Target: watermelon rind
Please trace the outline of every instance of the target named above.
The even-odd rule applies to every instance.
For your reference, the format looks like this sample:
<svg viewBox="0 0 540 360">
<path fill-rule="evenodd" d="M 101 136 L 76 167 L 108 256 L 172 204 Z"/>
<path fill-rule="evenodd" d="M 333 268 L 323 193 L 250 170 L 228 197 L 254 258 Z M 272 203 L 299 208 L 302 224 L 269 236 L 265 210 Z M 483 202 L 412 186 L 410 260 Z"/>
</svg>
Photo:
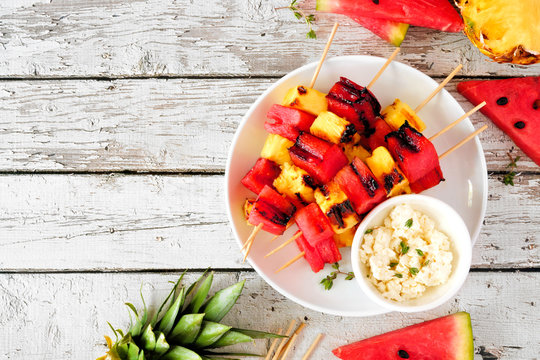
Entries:
<svg viewBox="0 0 540 360">
<path fill-rule="evenodd" d="M 374 18 L 358 17 L 350 17 L 355 21 L 382 39 L 397 47 L 399 47 L 403 41 L 406 35 L 409 28 L 409 24 L 384 19 Z"/>
<path fill-rule="evenodd" d="M 470 314 L 466 312 L 459 312 L 453 315 L 458 323 L 459 335 L 460 335 L 457 339 L 459 343 L 456 345 L 456 349 L 460 349 L 461 352 L 458 353 L 456 359 L 473 360 L 474 358 L 474 345 L 473 338 L 472 325 L 471 321 Z"/>
</svg>

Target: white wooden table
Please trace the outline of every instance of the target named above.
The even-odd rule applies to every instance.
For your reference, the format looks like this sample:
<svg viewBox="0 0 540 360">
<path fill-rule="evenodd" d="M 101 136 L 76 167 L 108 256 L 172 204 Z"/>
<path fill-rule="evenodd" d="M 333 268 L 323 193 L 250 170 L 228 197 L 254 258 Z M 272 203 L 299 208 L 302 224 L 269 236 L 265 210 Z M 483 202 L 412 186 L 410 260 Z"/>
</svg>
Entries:
<svg viewBox="0 0 540 360">
<path fill-rule="evenodd" d="M 275 331 L 293 318 L 309 323 L 293 352 L 297 360 L 318 332 L 328 334 L 312 358 L 330 359 L 329 350 L 339 345 L 460 310 L 471 312 L 477 359 L 539 359 L 540 349 L 540 240 L 537 234 L 540 227 L 540 168 L 520 152 L 506 136 L 479 113 L 471 117 L 476 126 L 487 122 L 490 128 L 481 135 L 489 170 L 489 202 L 484 226 L 474 250 L 473 268 L 464 287 L 453 300 L 430 312 L 408 315 L 395 313 L 362 319 L 331 316 L 304 309 L 275 292 L 242 259 L 226 220 L 223 191 L 223 174 L 227 151 L 238 122 L 256 97 L 277 79 L 293 69 L 318 58 L 335 17 L 323 16 L 317 22 L 318 41 L 304 40 L 305 27 L 287 11 L 276 12 L 274 8 L 288 3 L 280 0 L 183 1 L 165 0 L 4 0 L 0 9 L 0 359 L 93 359 L 105 351 L 102 334 L 110 334 L 106 321 L 125 328 L 129 321 L 123 303 L 130 300 L 138 304 L 138 293 L 141 283 L 148 302 L 155 306 L 181 271 L 189 267 L 191 279 L 210 265 L 217 273 L 217 282 L 224 285 L 241 278 L 248 279 L 244 295 L 228 317 L 229 323 Z M 500 65 L 488 61 L 461 35 L 411 28 L 398 59 L 439 80 L 461 62 L 465 65 L 459 78 L 446 87 L 467 110 L 473 107 L 455 91 L 455 84 L 462 79 L 538 75 L 540 68 Z M 340 17 L 341 26 L 329 55 L 367 54 L 387 57 L 393 49 L 368 32 Z M 521 157 L 515 187 L 501 184 L 509 150 Z"/>
</svg>

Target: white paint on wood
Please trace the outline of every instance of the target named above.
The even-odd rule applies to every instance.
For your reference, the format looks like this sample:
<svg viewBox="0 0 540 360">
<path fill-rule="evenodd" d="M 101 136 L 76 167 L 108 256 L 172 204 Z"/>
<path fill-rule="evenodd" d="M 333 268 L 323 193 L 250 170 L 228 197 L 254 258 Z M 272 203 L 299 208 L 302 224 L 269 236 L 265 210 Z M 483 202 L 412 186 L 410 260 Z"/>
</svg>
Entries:
<svg viewBox="0 0 540 360">
<path fill-rule="evenodd" d="M 306 27 L 303 22 L 295 19 L 289 10 L 274 10 L 289 3 L 278 0 L 189 1 L 159 0 L 65 1 L 9 0 L 9 6 L 0 8 L 0 77 L 44 77 L 95 76 L 118 77 L 141 76 L 222 76 L 281 75 L 309 62 L 317 61 L 334 21 L 339 21 L 341 25 L 328 56 L 366 54 L 388 57 L 394 48 L 345 17 L 319 13 L 316 27 L 318 40 L 305 40 Z M 524 67 L 496 64 L 480 53 L 462 33 L 447 33 L 420 28 L 411 28 L 403 45 L 399 59 L 430 75 L 445 76 L 459 63 L 464 63 L 463 75 L 485 76 L 538 75 L 538 66 Z M 314 0 L 301 5 L 308 10 L 314 8 Z"/>
<path fill-rule="evenodd" d="M 92 81 L 0 81 L 0 171 L 147 171 L 223 171 L 230 143 L 240 121 L 256 98 L 276 80 L 272 79 L 169 79 L 148 79 L 142 80 Z M 480 135 L 490 171 L 506 171 L 509 160 L 506 154 L 515 144 L 484 116 L 478 113 L 472 116 L 475 127 L 487 122 L 490 128 Z M 513 154 L 522 155 L 517 171 L 538 171 L 538 166 L 517 150 Z M 453 81 L 446 87 L 467 111 L 473 106 L 454 90 L 458 81 Z"/>
<path fill-rule="evenodd" d="M 249 268 L 249 263 L 243 264 L 239 248 L 233 238 L 225 212 L 223 176 L 212 176 L 40 175 L 0 175 L 0 228 L 2 232 L 0 239 L 0 269 L 7 271 L 34 270 L 39 271 L 56 270 L 78 270 L 177 269 L 212 266 L 218 268 Z M 540 227 L 540 218 L 538 214 L 539 176 L 519 176 L 514 187 L 506 186 L 494 178 L 490 179 L 490 197 L 484 226 L 474 252 L 474 267 L 517 268 L 538 267 L 540 263 L 539 241 L 537 231 Z"/>
<path fill-rule="evenodd" d="M 239 327 L 273 331 L 286 326 L 291 318 L 308 323 L 296 343 L 290 358 L 299 359 L 319 332 L 326 334 L 313 355 L 313 359 L 331 359 L 330 351 L 338 346 L 399 328 L 460 311 L 471 313 L 476 354 L 474 359 L 534 359 L 540 352 L 540 342 L 537 335 L 540 330 L 540 314 L 537 300 L 540 296 L 540 273 L 471 273 L 464 286 L 455 298 L 435 310 L 414 314 L 393 313 L 369 318 L 348 318 L 326 315 L 303 308 L 279 295 L 254 273 L 216 273 L 214 290 L 230 285 L 240 279 L 247 279 L 244 291 L 237 304 L 223 320 L 227 324 Z M 0 307 L 4 310 L 0 322 L 0 357 L 8 359 L 40 360 L 44 359 L 67 360 L 82 358 L 96 358 L 105 352 L 103 335 L 112 336 L 107 320 L 118 328 L 128 328 L 129 319 L 124 302 L 132 302 L 139 308 L 143 307 L 138 293 L 141 287 L 147 303 L 154 312 L 170 289 L 169 281 L 177 280 L 179 274 L 144 273 L 121 274 L 0 274 Z M 257 345 L 247 347 L 251 352 L 264 353 L 265 341 L 257 341 Z M 188 273 L 186 283 L 193 281 L 200 274 Z"/>
</svg>

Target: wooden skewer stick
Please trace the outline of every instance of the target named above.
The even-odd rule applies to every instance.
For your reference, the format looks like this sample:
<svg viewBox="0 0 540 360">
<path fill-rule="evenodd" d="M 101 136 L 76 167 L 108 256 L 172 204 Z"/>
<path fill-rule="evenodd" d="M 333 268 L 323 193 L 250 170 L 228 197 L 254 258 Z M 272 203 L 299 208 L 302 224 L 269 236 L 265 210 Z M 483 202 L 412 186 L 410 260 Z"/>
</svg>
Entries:
<svg viewBox="0 0 540 360">
<path fill-rule="evenodd" d="M 277 269 L 275 273 L 277 273 L 281 271 L 291 265 L 295 262 L 302 258 L 305 254 L 305 251 L 303 251 L 300 253 L 292 259 L 290 260 L 285 264 L 278 269 Z"/>
<path fill-rule="evenodd" d="M 297 336 L 295 333 L 291 338 L 289 343 L 288 345 L 283 352 L 283 356 L 279 359 L 282 360 L 286 359 L 287 356 L 292 347 L 293 344 L 296 340 Z"/>
<path fill-rule="evenodd" d="M 415 112 L 419 112 L 436 94 L 440 92 L 453 77 L 462 69 L 463 65 L 459 64 L 447 77 L 443 82 L 441 82 L 437 88 L 419 105 L 416 107 Z"/>
<path fill-rule="evenodd" d="M 324 335 L 321 333 L 319 333 L 304 355 L 301 360 L 305 360 L 309 359 L 309 358 L 316 347 Z"/>
<path fill-rule="evenodd" d="M 243 243 L 242 251 L 246 249 L 254 239 L 258 232 L 262 229 L 263 225 L 263 223 L 259 223 L 252 231 L 252 232 L 244 244 Z"/>
<path fill-rule="evenodd" d="M 283 338 L 273 357 L 272 356 L 272 360 L 277 360 L 279 356 L 287 341 L 287 338 Z M 295 319 L 291 320 L 291 321 L 287 330 L 285 333 L 286 336 L 289 337 L 296 323 Z"/>
<path fill-rule="evenodd" d="M 306 324 L 302 322 L 294 332 L 287 342 L 286 342 L 284 347 L 282 351 L 280 352 L 283 354 L 280 359 L 281 360 L 285 359 L 288 352 L 291 347 L 292 349 L 292 345 L 301 331 L 302 331 Z"/>
<path fill-rule="evenodd" d="M 369 90 L 380 76 L 381 76 L 384 71 L 388 66 L 394 59 L 398 54 L 401 48 L 397 47 L 389 58 L 388 58 L 386 62 L 377 73 L 371 81 L 366 87 Z"/>
<path fill-rule="evenodd" d="M 275 338 L 272 342 L 270 347 L 264 360 L 270 360 L 270 359 L 275 348 L 279 340 L 279 338 Z M 282 328 L 280 328 L 277 333 L 278 335 L 282 335 Z"/>
<path fill-rule="evenodd" d="M 294 241 L 303 234 L 301 233 L 303 232 L 299 232 L 296 234 L 288 240 L 271 251 L 264 256 L 265 258 L 275 253 L 283 248 L 287 245 Z"/>
<path fill-rule="evenodd" d="M 313 88 L 324 61 L 334 37 L 337 30 L 339 24 L 336 22 L 333 27 L 332 31 L 327 42 L 320 60 L 313 76 L 310 83 L 309 88 Z"/>
<path fill-rule="evenodd" d="M 459 118 L 447 126 L 431 137 L 430 136 L 429 140 L 432 141 L 436 138 L 441 135 L 455 126 L 463 120 L 471 115 L 476 112 L 484 106 L 486 105 L 486 102 L 484 101 L 468 112 L 463 115 Z"/>
<path fill-rule="evenodd" d="M 474 132 L 461 141 L 439 156 L 439 160 L 443 159 L 445 157 L 472 139 L 477 135 L 485 130 L 489 126 L 485 125 L 484 126 Z"/>
</svg>

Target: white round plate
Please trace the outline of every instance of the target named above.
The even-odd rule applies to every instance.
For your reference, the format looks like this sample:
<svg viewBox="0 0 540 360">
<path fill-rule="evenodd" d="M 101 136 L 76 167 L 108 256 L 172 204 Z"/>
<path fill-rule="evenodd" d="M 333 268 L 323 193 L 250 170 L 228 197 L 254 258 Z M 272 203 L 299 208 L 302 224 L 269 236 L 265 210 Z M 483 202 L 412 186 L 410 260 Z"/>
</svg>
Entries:
<svg viewBox="0 0 540 360">
<path fill-rule="evenodd" d="M 292 226 L 284 235 L 271 243 L 272 234 L 259 232 L 249 254 L 249 261 L 256 271 L 275 289 L 288 298 L 306 307 L 325 313 L 344 316 L 368 316 L 389 312 L 368 299 L 355 281 L 346 281 L 341 277 L 335 281 L 332 289 L 328 292 L 319 284 L 320 280 L 332 271 L 329 265 L 316 274 L 311 271 L 307 262 L 302 258 L 286 269 L 276 274 L 275 270 L 299 253 L 297 246 L 292 244 L 266 259 L 264 255 L 294 234 L 297 226 Z M 242 186 L 241 180 L 258 158 L 267 134 L 263 126 L 266 113 L 272 104 L 280 103 L 289 88 L 302 84 L 309 84 L 317 64 L 313 62 L 290 73 L 275 83 L 256 100 L 243 119 L 236 133 L 229 154 L 226 170 L 226 198 L 228 215 L 239 246 L 247 239 L 253 228 L 247 224 L 242 211 L 242 206 L 246 198 L 255 198 L 254 194 Z M 445 201 L 462 216 L 474 241 L 478 236 L 485 212 L 487 197 L 487 173 L 484 155 L 479 139 L 469 142 L 442 160 L 441 165 L 446 181 L 423 193 Z M 437 82 L 419 71 L 407 65 L 393 61 L 371 89 L 384 108 L 398 98 L 414 108 L 438 86 Z M 387 59 L 369 56 L 345 56 L 325 60 L 314 88 L 326 93 L 341 75 L 361 85 L 366 85 Z M 424 134 L 429 137 L 465 113 L 457 101 L 444 89 L 430 101 L 418 114 L 428 126 Z M 475 130 L 468 118 L 458 125 L 434 141 L 437 152 L 442 153 Z M 341 250 L 343 259 L 340 264 L 343 271 L 352 271 L 349 248 Z"/>
</svg>

